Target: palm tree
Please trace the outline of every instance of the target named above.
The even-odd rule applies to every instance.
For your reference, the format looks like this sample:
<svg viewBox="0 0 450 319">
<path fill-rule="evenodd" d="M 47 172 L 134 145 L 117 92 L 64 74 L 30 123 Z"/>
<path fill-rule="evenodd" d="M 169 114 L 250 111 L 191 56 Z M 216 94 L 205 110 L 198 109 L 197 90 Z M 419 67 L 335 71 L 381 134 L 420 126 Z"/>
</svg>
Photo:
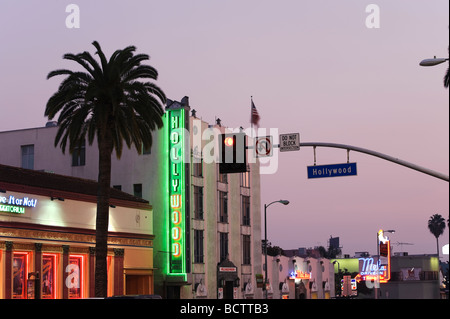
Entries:
<svg viewBox="0 0 450 319">
<path fill-rule="evenodd" d="M 60 75 L 67 75 L 56 92 L 51 96 L 46 105 L 45 114 L 51 121 L 59 112 L 58 123 L 59 127 L 55 139 L 55 147 L 59 144 L 64 154 L 68 142 L 70 154 L 79 149 L 86 138 L 91 146 L 96 136 L 99 152 L 99 161 L 96 229 L 95 296 L 104 298 L 107 293 L 107 247 L 111 174 L 111 159 L 113 150 L 120 159 L 124 140 L 129 149 L 133 143 L 139 155 L 143 148 L 148 149 L 152 146 L 152 131 L 163 127 L 162 116 L 164 112 L 162 105 L 167 101 L 164 92 L 153 83 L 139 81 L 145 78 L 156 80 L 158 75 L 156 69 L 147 65 L 141 65 L 142 61 L 148 60 L 149 56 L 145 54 L 134 55 L 135 47 L 131 46 L 114 52 L 108 62 L 98 42 L 94 40 L 93 44 L 97 51 L 100 63 L 87 52 L 76 54 L 64 54 L 64 59 L 76 62 L 83 67 L 83 72 L 61 69 L 49 72 L 47 79 Z"/>
<path fill-rule="evenodd" d="M 445 227 L 445 219 L 439 214 L 433 214 L 428 221 L 428 228 L 432 234 L 436 237 L 437 250 L 438 258 L 439 260 L 439 252 L 438 237 L 443 234 Z"/>
<path fill-rule="evenodd" d="M 449 80 L 450 74 L 449 75 L 450 69 L 450 67 L 448 67 L 446 73 L 444 77 L 444 87 L 447 88 L 449 87 L 449 83 L 450 79 Z M 449 50 L 449 56 L 450 54 L 450 48 Z M 450 60 L 449 63 L 450 65 Z"/>
</svg>

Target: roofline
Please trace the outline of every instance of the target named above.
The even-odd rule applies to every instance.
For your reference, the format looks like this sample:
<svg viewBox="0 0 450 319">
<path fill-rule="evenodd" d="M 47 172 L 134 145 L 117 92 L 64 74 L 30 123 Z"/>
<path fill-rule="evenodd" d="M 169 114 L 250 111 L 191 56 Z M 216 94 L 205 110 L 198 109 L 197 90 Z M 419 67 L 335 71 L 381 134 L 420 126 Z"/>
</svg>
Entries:
<svg viewBox="0 0 450 319">
<path fill-rule="evenodd" d="M 16 167 L 0 164 L 0 168 L 7 172 L 7 176 L 13 174 L 17 174 L 18 183 L 10 178 L 2 178 L 0 175 L 0 189 L 8 191 L 12 191 L 49 197 L 61 197 L 65 199 L 75 200 L 94 203 L 97 203 L 97 194 L 95 190 L 98 184 L 96 181 L 56 174 L 24 169 Z M 141 209 L 146 210 L 153 210 L 148 201 L 118 190 L 111 188 L 111 192 L 109 205 L 116 206 Z M 61 183 L 61 179 L 65 183 L 73 183 L 86 188 L 90 188 L 90 192 L 82 193 L 77 189 L 66 188 L 65 190 L 55 188 L 55 186 L 51 186 L 53 180 Z M 27 184 L 20 179 L 22 173 L 25 181 L 28 176 L 27 173 L 34 175 L 34 182 Z M 44 179 L 49 178 L 49 185 L 35 182 L 36 177 Z"/>
<path fill-rule="evenodd" d="M 50 197 L 60 197 L 69 200 L 81 201 L 86 202 L 93 203 L 97 203 L 97 196 L 92 195 L 66 191 L 48 188 L 42 188 L 33 186 L 14 184 L 0 181 L 0 188 L 8 191 L 17 192 L 36 195 Z M 145 210 L 152 210 L 152 206 L 148 203 L 127 200 L 110 197 L 110 205 L 114 206 L 118 206 L 128 208 L 133 208 Z"/>
<path fill-rule="evenodd" d="M 56 128 L 59 126 L 51 126 L 47 127 L 45 126 L 41 126 L 39 127 L 25 128 L 19 129 L 15 129 L 3 131 L 0 131 L 0 134 L 4 133 L 8 133 L 24 131 L 32 130 L 43 129 L 47 129 Z"/>
</svg>

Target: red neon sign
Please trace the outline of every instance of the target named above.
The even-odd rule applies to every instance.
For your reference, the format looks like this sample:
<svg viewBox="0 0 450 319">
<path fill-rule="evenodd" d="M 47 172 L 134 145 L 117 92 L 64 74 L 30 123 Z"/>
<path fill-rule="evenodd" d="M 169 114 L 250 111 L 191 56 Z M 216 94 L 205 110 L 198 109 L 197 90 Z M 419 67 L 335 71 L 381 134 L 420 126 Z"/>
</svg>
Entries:
<svg viewBox="0 0 450 319">
<path fill-rule="evenodd" d="M 303 272 L 298 270 L 294 272 L 291 272 L 290 279 L 311 279 L 311 273 Z"/>
<path fill-rule="evenodd" d="M 383 245 L 385 246 L 382 248 L 387 250 L 380 256 L 375 261 L 373 257 L 367 258 L 359 258 L 360 264 L 360 272 L 359 276 L 360 280 L 367 281 L 375 280 L 374 281 L 379 280 L 380 283 L 386 283 L 390 280 L 391 276 L 391 268 L 390 259 L 391 261 L 390 252 L 390 241 L 386 241 Z M 385 263 L 382 264 L 382 258 L 385 259 Z"/>
</svg>

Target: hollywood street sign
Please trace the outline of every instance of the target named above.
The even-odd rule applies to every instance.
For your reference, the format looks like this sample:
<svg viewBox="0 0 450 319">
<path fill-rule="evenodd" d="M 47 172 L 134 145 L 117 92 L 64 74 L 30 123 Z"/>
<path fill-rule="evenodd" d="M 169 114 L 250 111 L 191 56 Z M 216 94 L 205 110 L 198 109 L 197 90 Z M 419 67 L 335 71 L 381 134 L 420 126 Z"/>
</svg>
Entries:
<svg viewBox="0 0 450 319">
<path fill-rule="evenodd" d="M 352 176 L 357 175 L 357 170 L 356 163 L 345 163 L 343 164 L 319 165 L 309 166 L 307 167 L 308 179 L 320 178 L 331 177 Z"/>
</svg>

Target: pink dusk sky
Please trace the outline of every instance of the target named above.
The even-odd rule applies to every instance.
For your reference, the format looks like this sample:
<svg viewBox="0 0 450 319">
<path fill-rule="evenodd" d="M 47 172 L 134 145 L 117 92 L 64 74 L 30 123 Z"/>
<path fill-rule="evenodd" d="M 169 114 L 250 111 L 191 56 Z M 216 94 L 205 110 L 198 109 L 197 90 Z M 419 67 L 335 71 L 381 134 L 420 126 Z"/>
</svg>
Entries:
<svg viewBox="0 0 450 319">
<path fill-rule="evenodd" d="M 0 131 L 43 126 L 47 120 L 43 115 L 47 100 L 57 88 L 62 78 L 46 79 L 48 72 L 60 68 L 74 68 L 75 64 L 61 58 L 66 53 L 94 52 L 93 41 L 97 39 L 108 56 L 117 49 L 135 44 L 138 52 L 151 55 L 149 63 L 159 71 L 158 84 L 170 99 L 179 101 L 184 96 L 189 96 L 191 106 L 203 120 L 213 124 L 217 116 L 223 125 L 233 128 L 250 126 L 250 95 L 261 117 L 260 128 L 276 128 L 279 133 L 300 133 L 301 142 L 322 142 L 347 144 L 380 152 L 449 175 L 449 90 L 443 87 L 443 79 L 448 63 L 426 68 L 418 65 L 423 58 L 448 57 L 449 19 L 449 2 L 445 0 L 338 0 L 279 0 L 161 0 L 131 1 L 81 0 L 61 1 L 1 0 L 0 8 Z M 307 166 L 314 164 L 313 148 L 306 147 L 297 152 L 278 153 L 276 173 L 261 175 L 261 212 L 265 204 L 281 199 L 290 200 L 289 206 L 274 204 L 268 208 L 268 240 L 286 250 L 301 247 L 327 246 L 329 236 L 338 237 L 344 253 L 352 255 L 357 251 L 376 253 L 376 234 L 379 229 L 395 229 L 396 233 L 390 236 L 394 252 L 407 251 L 411 254 L 436 254 L 436 241 L 427 228 L 427 221 L 432 214 L 440 214 L 447 220 L 449 212 L 449 182 L 365 154 L 350 152 L 350 162 L 357 162 L 358 176 L 307 180 Z M 318 148 L 316 152 L 317 165 L 344 163 L 348 160 L 346 150 Z M 79 7 L 79 28 L 69 28 L 65 19 L 72 13 L 65 10 L 70 3 Z M 371 19 L 376 11 L 365 11 L 372 3 L 378 8 L 379 20 Z M 450 240 L 447 228 L 439 240 L 441 246 Z"/>
</svg>

